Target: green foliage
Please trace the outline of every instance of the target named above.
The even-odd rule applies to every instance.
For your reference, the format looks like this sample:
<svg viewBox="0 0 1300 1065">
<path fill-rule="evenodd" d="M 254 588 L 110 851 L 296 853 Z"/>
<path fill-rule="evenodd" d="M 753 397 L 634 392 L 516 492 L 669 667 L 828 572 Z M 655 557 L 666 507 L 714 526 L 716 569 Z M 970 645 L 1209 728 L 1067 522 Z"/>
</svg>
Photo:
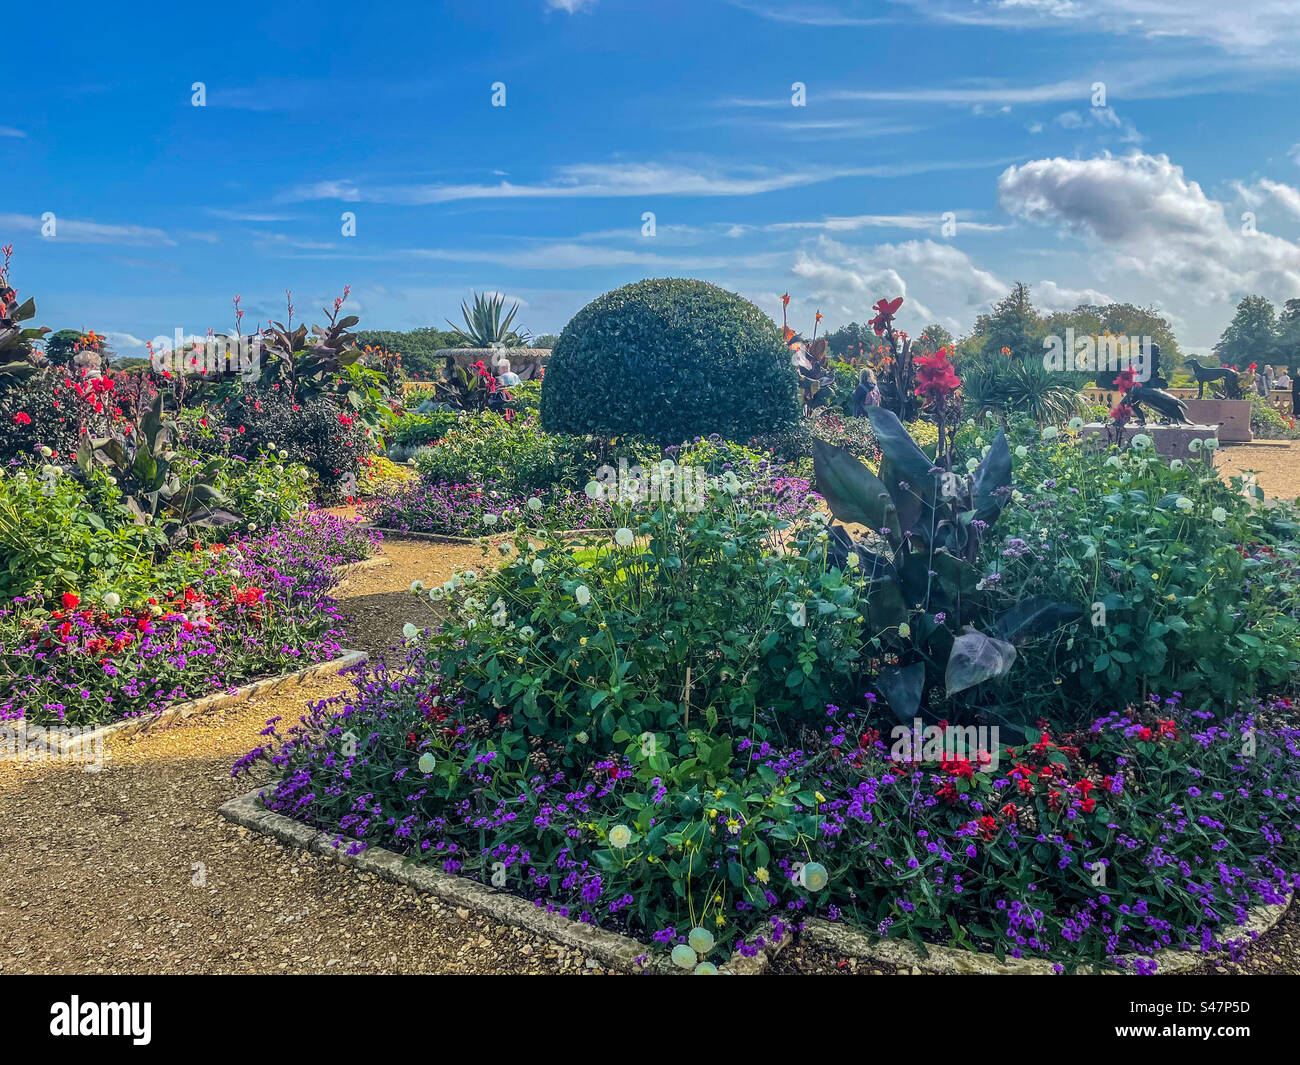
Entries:
<svg viewBox="0 0 1300 1065">
<path fill-rule="evenodd" d="M 355 343 L 363 349 L 368 346 L 380 348 L 402 355 L 402 369 L 412 378 L 426 378 L 439 374 L 441 363 L 438 353 L 445 349 L 469 346 L 467 338 L 460 331 L 444 331 L 429 327 L 423 327 L 404 332 L 384 330 L 358 330 L 355 334 Z"/>
<path fill-rule="evenodd" d="M 836 564 L 857 567 L 868 579 L 867 626 L 872 646 L 895 661 L 881 668 L 875 687 L 901 722 L 909 722 L 922 711 L 940 713 L 939 702 L 1009 674 L 1017 654 L 1010 644 L 979 629 L 993 621 L 980 588 L 980 571 L 976 565 L 987 530 L 996 520 L 1010 492 L 1011 460 L 1004 434 L 999 433 L 980 461 L 972 460 L 968 477 L 958 477 L 921 451 L 891 411 L 873 407 L 869 416 L 882 452 L 878 477 L 844 448 L 815 440 L 816 485 L 834 516 L 843 522 L 867 527 L 867 540 L 854 539 L 842 526 L 831 531 L 831 554 Z M 946 705 L 942 716 L 955 716 Z"/>
<path fill-rule="evenodd" d="M 83 481 L 66 474 L 62 468 L 47 464 L 0 475 L 0 547 L 6 564 L 0 572 L 0 597 L 47 593 L 56 594 L 75 589 L 96 592 L 115 590 L 141 597 L 154 587 L 152 572 L 154 561 L 169 545 L 161 525 L 140 525 L 107 472 L 95 469 Z"/>
<path fill-rule="evenodd" d="M 490 295 L 474 293 L 472 306 L 462 301 L 463 329 L 449 322 L 453 329 L 458 329 L 469 341 L 469 346 L 477 348 L 487 348 L 499 345 L 510 347 L 524 347 L 530 337 L 527 331 L 520 331 L 513 328 L 513 322 L 521 306 L 516 302 L 504 315 L 505 297 L 499 293 Z"/>
<path fill-rule="evenodd" d="M 774 324 L 754 304 L 705 282 L 680 279 L 645 280 L 610 292 L 587 305 L 567 325 L 549 362 L 542 390 L 541 419 L 547 431 L 608 436 L 643 435 L 665 446 L 716 432 L 727 438 L 746 440 L 758 434 L 788 430 L 797 424 L 796 375 Z"/>
<path fill-rule="evenodd" d="M 1006 610 L 1034 595 L 1073 605 L 1089 619 L 1070 632 L 1053 633 L 1019 644 L 1033 666 L 1016 687 L 1022 703 L 1055 720 L 1075 721 L 1090 710 L 1121 706 L 1150 692 L 1182 691 L 1190 707 L 1205 709 L 1257 695 L 1293 690 L 1300 665 L 1300 556 L 1296 552 L 1297 513 L 1285 504 L 1264 507 L 1259 490 L 1236 478 L 1225 484 L 1204 461 L 1170 461 L 1156 455 L 1144 434 L 1125 452 L 1084 447 L 1072 433 L 1044 437 L 1030 425 L 1019 425 L 1013 434 L 1018 490 L 1002 517 L 1003 536 L 987 544 L 982 555 L 990 596 Z"/>
<path fill-rule="evenodd" d="M 542 432 L 534 420 L 521 415 L 511 419 L 489 412 L 463 417 L 455 428 L 445 433 L 440 444 L 415 456 L 417 469 L 426 479 L 454 484 L 488 484 L 509 495 L 527 494 L 554 487 L 560 490 L 581 490 L 603 465 L 616 466 L 622 457 L 631 465 L 649 466 L 660 458 L 658 449 L 639 441 L 625 439 L 616 444 L 603 439 Z"/>
<path fill-rule="evenodd" d="M 1247 295 L 1239 303 L 1233 319 L 1224 331 L 1215 350 L 1225 365 L 1245 367 L 1252 363 L 1264 364 L 1272 362 L 1278 345 L 1279 327 L 1275 308 L 1267 298 L 1259 295 Z"/>
<path fill-rule="evenodd" d="M 76 463 L 82 477 L 90 478 L 94 469 L 102 469 L 111 476 L 129 513 L 140 524 L 160 523 L 175 540 L 192 540 L 195 528 L 220 527 L 240 519 L 232 510 L 233 503 L 216 484 L 225 463 L 222 458 L 211 458 L 198 470 L 185 470 L 175 449 L 178 432 L 174 418 L 164 417 L 164 397 L 159 393 L 150 408 L 132 425 L 101 438 L 84 437 L 78 444 Z"/>
</svg>

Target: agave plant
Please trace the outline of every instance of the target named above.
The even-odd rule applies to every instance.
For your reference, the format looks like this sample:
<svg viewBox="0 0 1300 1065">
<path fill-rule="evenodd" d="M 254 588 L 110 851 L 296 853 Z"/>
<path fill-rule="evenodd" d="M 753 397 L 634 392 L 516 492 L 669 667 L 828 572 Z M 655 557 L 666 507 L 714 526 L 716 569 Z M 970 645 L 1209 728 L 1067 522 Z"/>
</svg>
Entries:
<svg viewBox="0 0 1300 1065">
<path fill-rule="evenodd" d="M 448 320 L 453 329 L 465 335 L 472 347 L 485 348 L 498 346 L 513 347 L 524 346 L 531 337 L 527 332 L 514 330 L 512 325 L 521 305 L 515 303 L 503 316 L 505 297 L 499 294 L 488 295 L 475 293 L 472 309 L 467 303 L 462 302 L 463 326 L 457 326 Z"/>
<path fill-rule="evenodd" d="M 176 527 L 171 534 L 174 542 L 188 540 L 195 526 L 220 527 L 240 520 L 231 502 L 216 486 L 216 480 L 226 461 L 220 458 L 211 459 L 195 476 L 182 478 L 171 445 L 175 427 L 163 415 L 163 395 L 159 393 L 147 411 L 128 431 L 101 438 L 83 437 L 76 451 L 77 466 L 85 477 L 94 466 L 101 467 L 115 479 L 125 505 L 138 524 L 150 524 L 157 520 Z"/>
<path fill-rule="evenodd" d="M 875 681 L 877 691 L 901 722 L 909 722 L 939 701 L 1007 676 L 1016 660 L 1016 640 L 1072 622 L 1082 616 L 1082 609 L 1037 597 L 1018 604 L 995 619 L 990 617 L 977 564 L 981 545 L 1011 493 L 1011 458 L 1004 432 L 998 436 L 972 475 L 954 475 L 944 454 L 934 461 L 918 448 L 896 416 L 885 408 L 873 408 L 868 413 L 883 455 L 877 476 L 844 448 L 813 438 L 817 488 L 838 521 L 867 527 L 867 539 L 857 539 L 843 526 L 830 527 L 829 557 L 839 567 L 855 563 L 868 579 L 864 619 L 879 647 L 899 660 L 881 669 Z"/>
</svg>

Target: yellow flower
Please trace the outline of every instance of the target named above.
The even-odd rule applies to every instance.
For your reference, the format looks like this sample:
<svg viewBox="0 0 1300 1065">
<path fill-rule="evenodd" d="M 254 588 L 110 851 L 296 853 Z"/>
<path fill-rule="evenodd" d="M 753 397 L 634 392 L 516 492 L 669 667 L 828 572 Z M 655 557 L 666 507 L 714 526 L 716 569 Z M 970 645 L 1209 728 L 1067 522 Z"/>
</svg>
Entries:
<svg viewBox="0 0 1300 1065">
<path fill-rule="evenodd" d="M 716 798 L 722 798 L 725 793 L 723 789 L 717 789 L 714 794 Z"/>
<path fill-rule="evenodd" d="M 715 917 L 715 923 L 717 927 L 725 927 L 726 921 L 723 915 L 720 914 Z"/>
<path fill-rule="evenodd" d="M 588 641 L 586 637 L 580 637 L 580 645 L 585 647 Z"/>
<path fill-rule="evenodd" d="M 815 792 L 815 798 L 818 803 L 824 803 L 827 801 L 824 795 L 818 791 L 819 792 Z"/>
<path fill-rule="evenodd" d="M 770 874 L 766 867 L 758 867 L 755 872 L 755 876 L 758 882 L 765 884 L 769 882 L 770 878 Z"/>
</svg>

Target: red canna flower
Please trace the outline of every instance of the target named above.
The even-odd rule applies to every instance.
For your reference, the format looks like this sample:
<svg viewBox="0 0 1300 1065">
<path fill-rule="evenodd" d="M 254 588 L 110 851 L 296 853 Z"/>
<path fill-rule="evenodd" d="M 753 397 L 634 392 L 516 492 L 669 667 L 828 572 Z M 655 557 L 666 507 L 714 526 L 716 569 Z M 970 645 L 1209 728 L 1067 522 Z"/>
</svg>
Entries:
<svg viewBox="0 0 1300 1065">
<path fill-rule="evenodd" d="M 69 610 L 73 609 L 81 603 L 80 598 L 75 593 L 67 592 L 62 595 L 61 600 L 65 609 Z"/>
</svg>

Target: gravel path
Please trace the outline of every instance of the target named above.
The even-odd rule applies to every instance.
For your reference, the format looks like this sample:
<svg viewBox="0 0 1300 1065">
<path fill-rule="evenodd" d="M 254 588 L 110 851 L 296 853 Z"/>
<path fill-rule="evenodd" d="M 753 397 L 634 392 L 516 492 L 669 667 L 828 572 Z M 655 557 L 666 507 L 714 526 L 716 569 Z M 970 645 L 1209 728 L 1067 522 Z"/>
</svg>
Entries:
<svg viewBox="0 0 1300 1065">
<path fill-rule="evenodd" d="M 1300 441 L 1278 442 L 1223 446 L 1216 464 L 1221 476 L 1227 477 L 1249 471 L 1257 472 L 1259 485 L 1267 496 L 1294 501 L 1300 494 Z"/>
<path fill-rule="evenodd" d="M 219 805 L 265 778 L 231 780 L 229 766 L 260 741 L 258 734 L 270 715 L 297 716 L 305 702 L 327 696 L 344 686 L 329 676 L 132 740 L 110 737 L 106 765 L 96 774 L 69 763 L 0 763 L 0 974 L 61 973 L 598 973 L 602 970 L 570 948 L 442 903 L 238 828 L 217 816 Z M 453 569 L 484 564 L 480 549 L 393 540 L 383 546 L 388 565 L 357 571 L 340 590 L 340 599 L 359 618 L 348 643 L 374 653 L 382 651 L 418 613 L 407 589 L 412 579 L 444 581 Z M 1300 972 L 1300 919 L 1295 906 L 1284 923 L 1253 949 L 1242 966 L 1224 965 L 1213 971 Z M 835 957 L 809 945 L 795 945 L 776 959 L 775 973 L 884 974 L 891 968 Z"/>
<path fill-rule="evenodd" d="M 324 973 L 328 972 L 533 973 L 595 972 L 577 952 L 522 931 L 446 906 L 396 885 L 346 870 L 331 860 L 288 849 L 218 818 L 218 805 L 260 782 L 228 775 L 231 764 L 259 742 L 258 733 L 272 714 L 296 715 L 307 700 L 323 698 L 343 687 L 337 678 L 324 678 L 133 740 L 109 738 L 107 764 L 96 774 L 67 763 L 0 763 L 0 973 Z M 445 580 L 453 568 L 483 564 L 479 549 L 391 541 L 383 552 L 392 565 L 359 571 L 339 591 L 345 606 L 360 615 L 350 643 L 372 652 L 381 651 L 415 615 L 407 587 L 414 578 Z"/>
</svg>

